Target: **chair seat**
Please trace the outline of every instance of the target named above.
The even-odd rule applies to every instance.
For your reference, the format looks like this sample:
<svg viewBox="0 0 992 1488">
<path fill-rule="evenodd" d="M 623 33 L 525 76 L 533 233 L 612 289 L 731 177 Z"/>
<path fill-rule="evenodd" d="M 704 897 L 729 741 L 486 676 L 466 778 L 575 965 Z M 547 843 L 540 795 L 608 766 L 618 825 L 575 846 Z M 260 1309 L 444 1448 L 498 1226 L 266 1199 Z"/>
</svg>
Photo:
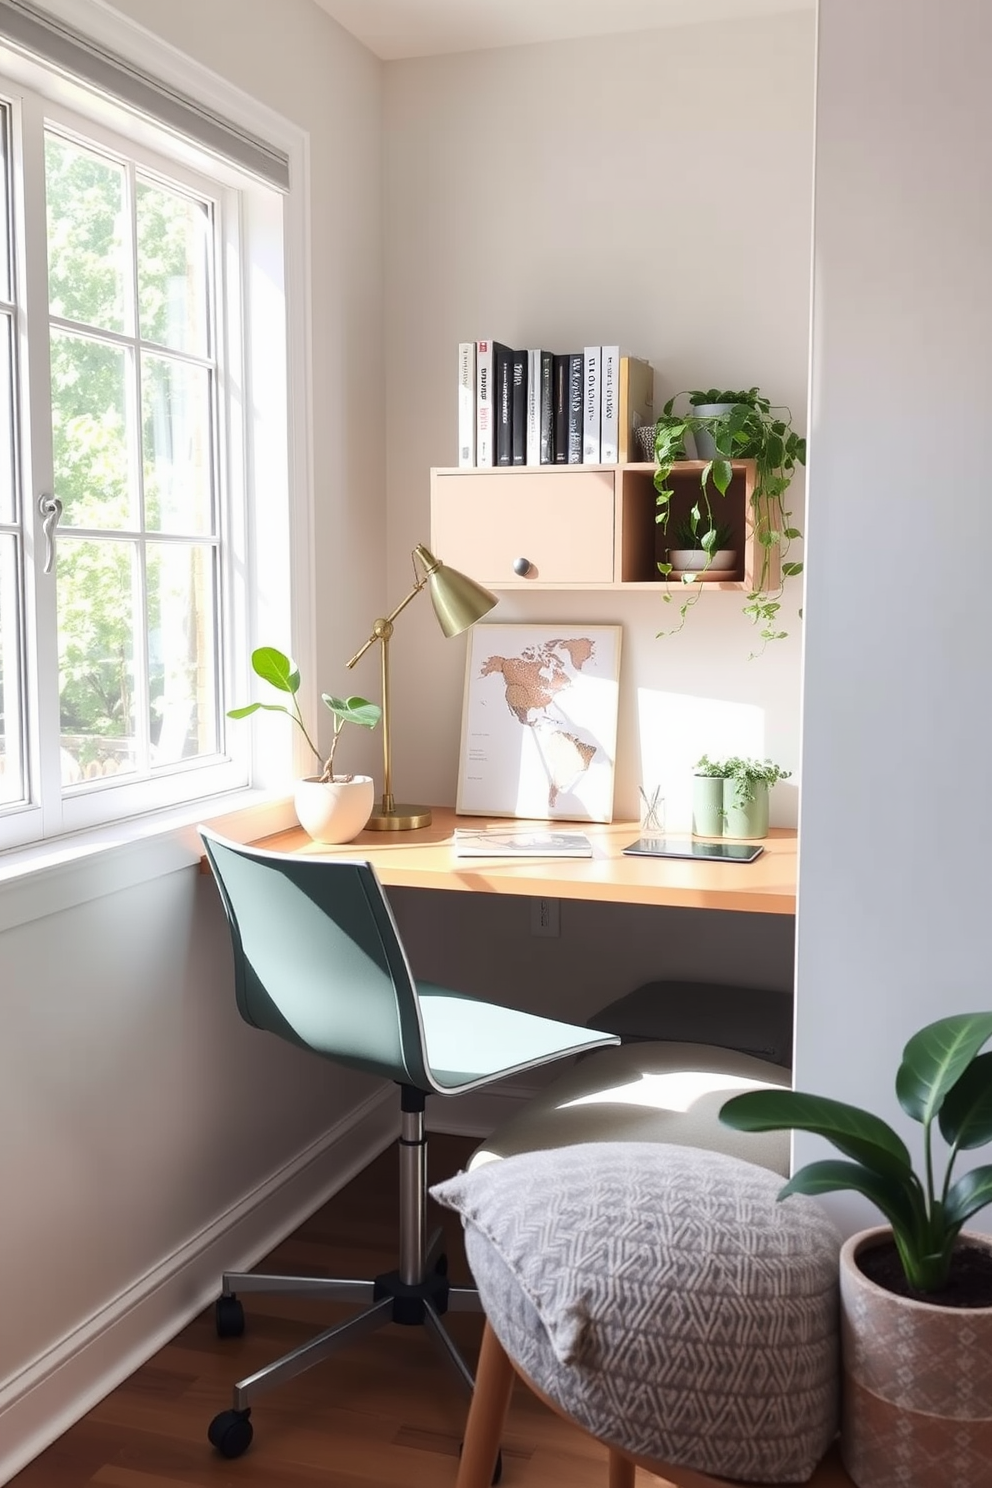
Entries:
<svg viewBox="0 0 992 1488">
<path fill-rule="evenodd" d="M 515 1009 L 474 999 L 429 983 L 416 982 L 424 1028 L 427 1062 L 437 1083 L 450 1091 L 471 1087 L 496 1076 L 508 1075 L 604 1044 L 604 1035 L 596 1030 L 587 1030 Z"/>
</svg>

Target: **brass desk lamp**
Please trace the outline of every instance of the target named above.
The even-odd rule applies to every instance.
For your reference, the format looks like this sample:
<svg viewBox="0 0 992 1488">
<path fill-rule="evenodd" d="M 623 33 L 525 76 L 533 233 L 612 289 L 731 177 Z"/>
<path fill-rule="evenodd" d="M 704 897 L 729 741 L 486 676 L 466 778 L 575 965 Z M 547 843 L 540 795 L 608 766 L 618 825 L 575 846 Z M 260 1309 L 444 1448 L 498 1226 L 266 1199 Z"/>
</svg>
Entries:
<svg viewBox="0 0 992 1488">
<path fill-rule="evenodd" d="M 422 544 L 418 544 L 412 553 L 415 585 L 387 617 L 375 620 L 370 637 L 346 665 L 351 669 L 377 641 L 381 643 L 383 763 L 383 792 L 381 801 L 366 824 L 369 830 L 404 830 L 426 826 L 431 823 L 430 807 L 394 803 L 391 786 L 391 748 L 389 698 L 389 642 L 393 633 L 395 619 L 424 587 L 428 587 L 436 616 L 443 634 L 450 638 L 463 632 L 494 608 L 498 601 L 496 596 L 460 572 L 441 563 Z M 417 560 L 424 569 L 424 577 L 418 577 Z"/>
</svg>

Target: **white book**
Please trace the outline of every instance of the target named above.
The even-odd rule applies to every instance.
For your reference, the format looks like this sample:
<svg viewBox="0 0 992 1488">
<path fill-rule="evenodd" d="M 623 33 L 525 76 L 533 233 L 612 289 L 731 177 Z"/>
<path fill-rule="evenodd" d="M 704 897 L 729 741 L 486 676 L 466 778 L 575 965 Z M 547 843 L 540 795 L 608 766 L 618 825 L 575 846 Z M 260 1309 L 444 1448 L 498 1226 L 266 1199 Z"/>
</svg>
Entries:
<svg viewBox="0 0 992 1488">
<path fill-rule="evenodd" d="M 565 857 L 592 858 L 592 844 L 585 834 L 515 829 L 486 829 L 454 829 L 453 836 L 455 856 L 460 857 L 522 856 L 527 857 Z"/>
<path fill-rule="evenodd" d="M 601 459 L 601 360 L 602 348 L 598 346 L 585 346 L 584 351 L 583 382 L 583 463 L 600 463 Z"/>
<path fill-rule="evenodd" d="M 494 439 L 495 431 L 494 408 L 494 371 L 493 344 L 491 340 L 481 340 L 476 342 L 476 466 L 490 469 L 494 463 Z"/>
<path fill-rule="evenodd" d="M 613 464 L 619 462 L 619 402 L 620 346 L 601 347 L 601 374 L 600 463 Z"/>
<path fill-rule="evenodd" d="M 458 468 L 474 467 L 476 462 L 476 342 L 459 343 L 458 424 Z"/>
<path fill-rule="evenodd" d="M 541 349 L 529 349 L 527 353 L 528 381 L 527 385 L 526 466 L 539 465 L 541 462 L 540 448 L 541 436 L 540 418 L 541 414 Z"/>
</svg>

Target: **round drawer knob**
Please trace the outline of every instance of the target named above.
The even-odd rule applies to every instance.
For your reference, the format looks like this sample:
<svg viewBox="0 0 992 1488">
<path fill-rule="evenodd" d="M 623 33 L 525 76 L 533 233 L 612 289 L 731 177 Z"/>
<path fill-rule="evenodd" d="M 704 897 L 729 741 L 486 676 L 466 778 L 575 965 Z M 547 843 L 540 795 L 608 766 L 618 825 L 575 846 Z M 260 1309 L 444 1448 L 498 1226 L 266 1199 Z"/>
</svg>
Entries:
<svg viewBox="0 0 992 1488">
<path fill-rule="evenodd" d="M 529 572 L 532 566 L 530 560 L 525 557 L 518 557 L 513 562 L 512 566 L 515 573 L 519 576 L 526 576 Z"/>
</svg>

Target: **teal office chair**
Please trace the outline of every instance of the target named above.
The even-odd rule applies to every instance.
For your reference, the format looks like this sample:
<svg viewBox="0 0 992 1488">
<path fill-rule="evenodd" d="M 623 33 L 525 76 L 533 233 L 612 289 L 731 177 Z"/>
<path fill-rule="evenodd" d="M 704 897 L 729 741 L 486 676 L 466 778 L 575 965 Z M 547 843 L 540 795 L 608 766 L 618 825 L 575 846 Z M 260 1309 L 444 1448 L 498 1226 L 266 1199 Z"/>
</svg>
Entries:
<svg viewBox="0 0 992 1488">
<path fill-rule="evenodd" d="M 250 1403 L 265 1389 L 292 1378 L 334 1353 L 345 1343 L 388 1322 L 424 1326 L 470 1393 L 474 1378 L 440 1320 L 446 1310 L 481 1310 L 476 1289 L 449 1287 L 440 1230 L 426 1240 L 426 1165 L 425 1102 L 427 1094 L 456 1095 L 584 1050 L 619 1042 L 618 1037 L 478 1000 L 432 984 L 414 980 L 386 897 L 374 870 L 368 862 L 281 855 L 239 845 L 199 829 L 221 895 L 232 935 L 237 1006 L 245 1021 L 335 1062 L 391 1079 L 401 1087 L 399 1266 L 393 1271 L 364 1280 L 225 1272 L 215 1316 L 219 1336 L 241 1335 L 245 1318 L 237 1292 L 278 1292 L 367 1304 L 355 1317 L 326 1331 L 234 1385 L 233 1408 L 214 1417 L 208 1438 L 224 1457 L 239 1457 L 251 1443 Z"/>
</svg>

